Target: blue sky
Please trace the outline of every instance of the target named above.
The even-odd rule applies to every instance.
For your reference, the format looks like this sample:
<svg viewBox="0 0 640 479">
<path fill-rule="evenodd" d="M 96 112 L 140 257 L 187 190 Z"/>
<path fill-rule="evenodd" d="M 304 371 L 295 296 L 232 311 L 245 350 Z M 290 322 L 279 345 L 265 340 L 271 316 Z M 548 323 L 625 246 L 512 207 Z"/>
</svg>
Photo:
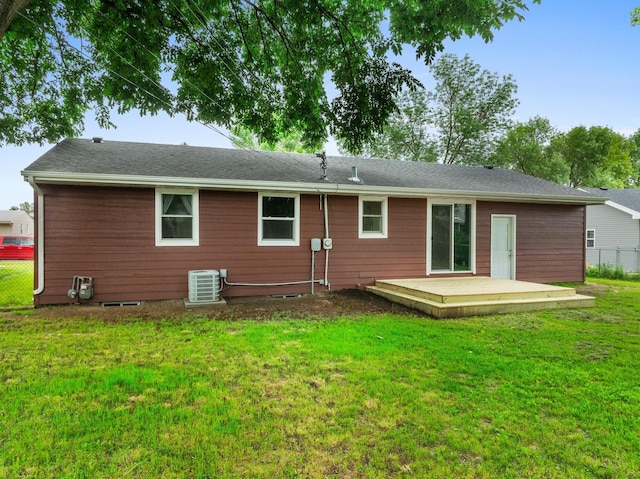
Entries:
<svg viewBox="0 0 640 479">
<path fill-rule="evenodd" d="M 524 121 L 536 115 L 547 117 L 558 130 L 566 131 L 576 126 L 607 126 L 627 136 L 640 128 L 640 27 L 630 27 L 630 10 L 640 5 L 640 0 L 542 0 L 541 4 L 531 5 L 522 22 L 512 21 L 495 33 L 494 41 L 486 44 L 478 38 L 447 42 L 445 52 L 462 56 L 467 54 L 485 69 L 503 75 L 512 74 L 517 82 L 520 104 L 515 115 L 515 120 Z M 146 142 L 176 144 L 185 142 L 191 145 L 233 147 L 227 138 L 200 124 L 187 122 L 183 117 L 169 118 L 165 116 L 145 117 L 133 113 L 113 118 L 119 128 L 105 131 L 98 128 L 89 113 L 83 137 L 102 136 L 105 140 Z M 19 172 L 51 147 L 51 145 L 0 148 L 0 210 L 32 200 L 32 190 L 22 179 Z M 408 49 L 400 60 L 428 87 L 432 83 L 428 70 Z M 327 153 L 337 154 L 336 145 L 326 144 Z"/>
</svg>

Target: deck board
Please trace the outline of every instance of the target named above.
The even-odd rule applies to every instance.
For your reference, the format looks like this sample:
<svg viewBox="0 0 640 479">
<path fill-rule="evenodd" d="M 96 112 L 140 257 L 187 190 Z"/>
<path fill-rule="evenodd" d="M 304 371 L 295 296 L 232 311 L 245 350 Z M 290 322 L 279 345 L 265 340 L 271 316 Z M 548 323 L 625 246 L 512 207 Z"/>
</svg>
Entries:
<svg viewBox="0 0 640 479">
<path fill-rule="evenodd" d="M 595 299 L 589 296 L 577 295 L 575 289 L 545 284 L 486 277 L 467 277 L 463 278 L 431 278 L 384 280 L 376 281 L 375 286 L 367 287 L 368 291 L 404 305 L 420 310 L 437 317 L 453 317 L 545 309 L 587 307 L 595 305 Z"/>
</svg>

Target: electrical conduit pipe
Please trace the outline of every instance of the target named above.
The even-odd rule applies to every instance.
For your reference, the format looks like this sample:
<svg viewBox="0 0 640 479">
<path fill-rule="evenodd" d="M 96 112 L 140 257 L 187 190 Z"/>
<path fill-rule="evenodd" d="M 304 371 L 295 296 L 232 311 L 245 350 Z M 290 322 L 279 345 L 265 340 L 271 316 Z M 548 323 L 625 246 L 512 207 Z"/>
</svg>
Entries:
<svg viewBox="0 0 640 479">
<path fill-rule="evenodd" d="M 328 209 L 328 196 L 326 193 L 324 196 L 324 206 L 323 210 L 324 214 L 325 238 L 329 238 L 329 232 Z M 328 281 L 329 250 L 330 249 L 325 249 L 325 257 L 324 280 L 324 286 L 330 291 L 330 285 Z"/>
</svg>

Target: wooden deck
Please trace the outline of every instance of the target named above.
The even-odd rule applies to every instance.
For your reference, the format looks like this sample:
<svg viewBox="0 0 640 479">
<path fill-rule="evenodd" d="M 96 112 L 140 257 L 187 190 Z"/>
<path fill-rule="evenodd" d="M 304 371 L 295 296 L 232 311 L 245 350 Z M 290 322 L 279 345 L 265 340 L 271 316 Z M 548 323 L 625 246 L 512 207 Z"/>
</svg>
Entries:
<svg viewBox="0 0 640 479">
<path fill-rule="evenodd" d="M 407 279 L 376 281 L 375 286 L 366 287 L 368 291 L 400 304 L 425 312 L 438 318 L 446 318 L 547 309 L 592 307 L 595 303 L 595 298 L 576 294 L 575 288 L 562 287 L 543 284 L 486 277 L 467 277 L 463 278 L 449 278 Z"/>
</svg>

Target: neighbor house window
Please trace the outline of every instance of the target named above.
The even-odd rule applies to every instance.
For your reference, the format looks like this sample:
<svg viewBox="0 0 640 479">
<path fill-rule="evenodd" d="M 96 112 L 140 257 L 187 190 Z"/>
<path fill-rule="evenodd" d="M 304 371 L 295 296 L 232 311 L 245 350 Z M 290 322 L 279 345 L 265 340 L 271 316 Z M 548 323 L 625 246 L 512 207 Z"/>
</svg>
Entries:
<svg viewBox="0 0 640 479">
<path fill-rule="evenodd" d="M 359 197 L 359 238 L 387 238 L 388 234 L 388 228 L 387 207 L 388 199 L 385 197 Z"/>
<path fill-rule="evenodd" d="M 299 246 L 299 218 L 300 200 L 299 195 L 283 195 L 259 194 L 258 209 L 258 244 L 262 246 Z"/>
<path fill-rule="evenodd" d="M 473 251 L 474 239 L 474 203 L 434 202 L 430 206 L 430 247 L 430 272 L 472 272 L 474 257 Z"/>
<path fill-rule="evenodd" d="M 586 232 L 586 247 L 589 248 L 594 248 L 595 246 L 595 229 L 587 229 Z"/>
<path fill-rule="evenodd" d="M 158 190 L 156 192 L 156 246 L 197 246 L 199 242 L 199 198 L 198 191 L 188 190 Z"/>
</svg>

